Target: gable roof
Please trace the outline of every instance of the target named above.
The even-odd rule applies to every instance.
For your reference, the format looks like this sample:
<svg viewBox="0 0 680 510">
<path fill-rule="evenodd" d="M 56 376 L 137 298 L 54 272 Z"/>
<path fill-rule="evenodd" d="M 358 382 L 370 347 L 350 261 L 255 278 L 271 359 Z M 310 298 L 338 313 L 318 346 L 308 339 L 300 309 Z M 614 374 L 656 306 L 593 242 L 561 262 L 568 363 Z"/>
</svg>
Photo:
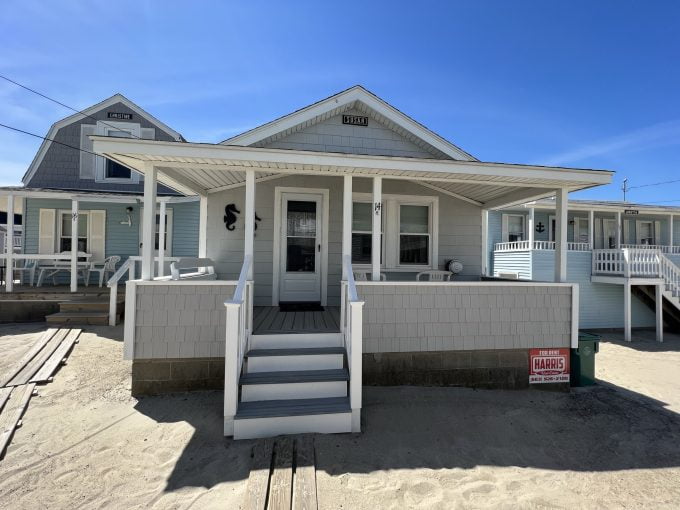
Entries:
<svg viewBox="0 0 680 510">
<path fill-rule="evenodd" d="M 360 85 L 355 86 L 320 101 L 221 142 L 221 144 L 228 145 L 250 146 L 254 145 L 261 146 L 268 143 L 352 109 L 361 111 L 414 143 L 440 157 L 466 161 L 477 161 L 477 159 L 392 106 Z"/>
<path fill-rule="evenodd" d="M 59 129 L 69 125 L 97 112 L 118 103 L 123 104 L 159 128 L 172 136 L 177 141 L 185 141 L 182 135 L 165 124 L 119 93 L 117 93 L 112 96 L 94 105 L 82 110 L 82 113 L 76 113 L 54 123 L 50 128 L 45 138 L 41 144 L 28 169 L 22 178 L 22 181 L 25 185 L 34 175 L 41 163 Z"/>
</svg>

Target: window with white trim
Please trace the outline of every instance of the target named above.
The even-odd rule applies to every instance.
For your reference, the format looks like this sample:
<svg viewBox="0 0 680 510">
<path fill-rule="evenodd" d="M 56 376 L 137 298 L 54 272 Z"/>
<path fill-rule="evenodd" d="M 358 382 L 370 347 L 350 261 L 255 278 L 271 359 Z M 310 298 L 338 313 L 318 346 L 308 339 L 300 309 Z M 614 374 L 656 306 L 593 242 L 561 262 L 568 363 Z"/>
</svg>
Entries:
<svg viewBox="0 0 680 510">
<path fill-rule="evenodd" d="M 95 180 L 98 182 L 121 183 L 126 183 L 130 184 L 139 182 L 139 174 L 116 162 L 99 156 L 96 163 Z M 108 136 L 120 138 L 141 138 L 140 134 L 141 132 L 140 125 L 136 123 L 107 121 L 107 122 L 100 121 L 97 123 L 96 134 L 102 136 Z"/>
<path fill-rule="evenodd" d="M 58 243 L 57 252 L 70 252 L 72 248 L 72 241 L 71 237 L 72 231 L 72 211 L 60 211 L 58 225 Z M 89 215 L 85 212 L 78 212 L 78 242 L 77 251 L 87 253 L 88 247 L 88 223 Z"/>
<path fill-rule="evenodd" d="M 438 205 L 437 197 L 389 195 L 382 194 L 381 266 L 383 269 L 400 270 L 419 270 L 436 268 Z M 352 263 L 356 266 L 370 266 L 372 250 L 372 219 L 374 212 L 370 194 L 354 193 L 352 221 Z"/>
<path fill-rule="evenodd" d="M 638 233 L 637 231 L 638 243 L 641 245 L 655 245 L 654 227 L 654 223 L 651 221 L 638 221 L 637 224 Z"/>
<path fill-rule="evenodd" d="M 507 222 L 507 237 L 506 242 L 510 242 L 523 241 L 525 237 L 525 219 L 524 215 L 506 214 Z"/>
</svg>

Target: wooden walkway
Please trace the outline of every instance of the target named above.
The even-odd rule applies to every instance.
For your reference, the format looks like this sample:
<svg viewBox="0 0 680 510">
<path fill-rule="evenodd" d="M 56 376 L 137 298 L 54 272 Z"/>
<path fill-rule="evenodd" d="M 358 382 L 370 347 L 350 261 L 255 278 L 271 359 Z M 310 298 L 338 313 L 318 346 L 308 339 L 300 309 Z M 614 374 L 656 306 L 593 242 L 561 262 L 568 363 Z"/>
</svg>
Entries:
<svg viewBox="0 0 680 510">
<path fill-rule="evenodd" d="M 318 510 L 314 447 L 312 435 L 294 436 L 259 440 L 253 448 L 253 459 L 247 487 L 246 497 L 243 508 L 247 510 Z"/>
<path fill-rule="evenodd" d="M 340 307 L 325 307 L 324 311 L 302 312 L 281 312 L 279 307 L 256 306 L 253 312 L 253 329 L 255 334 L 300 333 L 317 333 L 340 332 Z"/>
<path fill-rule="evenodd" d="M 6 374 L 0 374 L 0 459 L 2 458 L 15 430 L 20 426 L 23 414 L 31 398 L 35 393 L 35 384 L 51 382 L 52 375 L 65 360 L 81 332 L 81 329 L 62 329 L 50 328 L 39 336 L 37 340 L 24 356 L 14 364 Z"/>
</svg>

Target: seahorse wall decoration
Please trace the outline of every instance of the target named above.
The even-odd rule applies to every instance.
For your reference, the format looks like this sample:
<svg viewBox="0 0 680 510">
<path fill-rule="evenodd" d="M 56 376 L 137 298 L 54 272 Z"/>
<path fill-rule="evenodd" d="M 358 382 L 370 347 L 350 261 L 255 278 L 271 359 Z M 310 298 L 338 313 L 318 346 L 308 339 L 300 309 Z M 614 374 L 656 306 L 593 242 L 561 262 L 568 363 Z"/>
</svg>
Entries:
<svg viewBox="0 0 680 510">
<path fill-rule="evenodd" d="M 225 207 L 225 213 L 224 220 L 227 230 L 232 231 L 236 229 L 234 225 L 238 219 L 236 215 L 242 214 L 233 203 L 229 204 Z M 255 212 L 255 221 L 254 230 L 256 231 L 258 227 L 258 222 L 262 221 L 260 217 Z"/>
<path fill-rule="evenodd" d="M 233 204 L 228 204 L 225 208 L 225 213 L 224 220 L 227 230 L 232 231 L 236 228 L 234 225 L 237 220 L 237 214 L 240 214 L 240 211 L 236 207 L 236 205 L 232 203 Z"/>
</svg>

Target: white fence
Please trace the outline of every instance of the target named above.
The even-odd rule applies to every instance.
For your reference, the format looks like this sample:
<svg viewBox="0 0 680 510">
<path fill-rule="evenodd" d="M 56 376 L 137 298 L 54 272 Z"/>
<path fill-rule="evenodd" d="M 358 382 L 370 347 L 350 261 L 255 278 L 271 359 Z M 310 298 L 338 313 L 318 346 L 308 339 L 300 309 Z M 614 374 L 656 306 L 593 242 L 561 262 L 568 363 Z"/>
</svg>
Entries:
<svg viewBox="0 0 680 510">
<path fill-rule="evenodd" d="M 530 241 L 517 241 L 513 242 L 495 243 L 494 251 L 502 252 L 517 251 L 540 250 L 555 250 L 556 243 L 553 241 L 533 241 L 533 245 Z M 591 248 L 589 243 L 583 243 L 567 242 L 567 251 L 590 251 Z"/>
<path fill-rule="evenodd" d="M 622 249 L 634 249 L 655 250 L 659 251 L 663 253 L 674 254 L 680 254 L 680 246 L 653 245 L 624 244 L 620 244 Z"/>
<path fill-rule="evenodd" d="M 593 250 L 592 259 L 592 274 L 601 275 L 609 275 L 629 277 L 661 277 L 660 266 L 660 258 L 665 256 L 657 250 L 642 248 L 625 248 L 619 250 L 615 249 L 597 250 Z"/>
</svg>

